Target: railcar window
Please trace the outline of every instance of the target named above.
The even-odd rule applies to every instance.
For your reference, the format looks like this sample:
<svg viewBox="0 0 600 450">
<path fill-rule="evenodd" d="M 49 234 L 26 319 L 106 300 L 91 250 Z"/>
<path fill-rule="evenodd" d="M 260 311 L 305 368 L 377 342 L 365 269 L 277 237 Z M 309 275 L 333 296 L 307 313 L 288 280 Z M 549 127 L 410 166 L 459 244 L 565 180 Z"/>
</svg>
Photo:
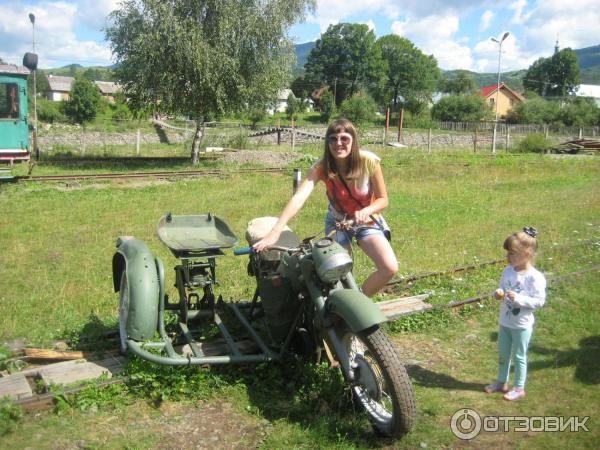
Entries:
<svg viewBox="0 0 600 450">
<path fill-rule="evenodd" d="M 19 94 L 18 85 L 15 83 L 0 83 L 0 119 L 19 119 Z"/>
</svg>

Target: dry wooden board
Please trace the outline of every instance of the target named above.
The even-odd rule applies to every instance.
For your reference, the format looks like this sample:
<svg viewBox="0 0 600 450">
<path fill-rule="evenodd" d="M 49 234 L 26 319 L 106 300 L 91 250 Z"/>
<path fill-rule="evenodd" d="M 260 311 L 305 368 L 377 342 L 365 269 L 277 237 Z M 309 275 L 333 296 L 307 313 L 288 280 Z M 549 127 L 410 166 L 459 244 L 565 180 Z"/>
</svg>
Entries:
<svg viewBox="0 0 600 450">
<path fill-rule="evenodd" d="M 416 296 L 400 298 L 377 303 L 380 309 L 386 316 L 389 321 L 398 317 L 428 310 L 434 307 L 433 306 L 422 301 L 430 296 L 430 294 L 424 294 Z"/>
<path fill-rule="evenodd" d="M 32 396 L 33 392 L 24 374 L 18 373 L 0 379 L 0 397 L 8 396 L 15 400 Z"/>
<path fill-rule="evenodd" d="M 113 357 L 98 361 L 77 360 L 54 364 L 39 369 L 38 374 L 46 384 L 69 384 L 81 381 L 93 379 L 105 375 L 109 378 L 123 369 L 124 358 L 120 357 Z"/>
</svg>

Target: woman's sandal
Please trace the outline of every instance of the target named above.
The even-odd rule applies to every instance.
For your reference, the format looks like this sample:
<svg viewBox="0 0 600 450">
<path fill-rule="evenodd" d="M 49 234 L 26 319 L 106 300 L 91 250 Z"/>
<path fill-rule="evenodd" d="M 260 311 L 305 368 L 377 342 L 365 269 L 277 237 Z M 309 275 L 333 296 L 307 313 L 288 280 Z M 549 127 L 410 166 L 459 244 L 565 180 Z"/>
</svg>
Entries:
<svg viewBox="0 0 600 450">
<path fill-rule="evenodd" d="M 503 397 L 505 400 L 509 401 L 513 401 L 518 400 L 524 397 L 525 397 L 525 391 L 521 389 L 522 390 L 517 390 L 513 388 L 513 389 L 506 393 Z"/>
<path fill-rule="evenodd" d="M 498 382 L 491 384 L 487 385 L 484 387 L 484 391 L 489 394 L 496 392 L 500 392 L 507 393 L 508 391 L 508 387 L 503 383 Z"/>
</svg>

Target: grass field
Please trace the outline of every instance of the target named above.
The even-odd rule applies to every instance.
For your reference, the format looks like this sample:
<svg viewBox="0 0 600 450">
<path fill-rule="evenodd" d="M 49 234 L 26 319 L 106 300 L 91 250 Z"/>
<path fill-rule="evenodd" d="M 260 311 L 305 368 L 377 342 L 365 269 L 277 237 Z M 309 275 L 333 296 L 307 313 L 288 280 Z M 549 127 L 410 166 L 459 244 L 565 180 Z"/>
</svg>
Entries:
<svg viewBox="0 0 600 450">
<path fill-rule="evenodd" d="M 27 416 L 15 422 L 2 416 L 1 448 L 169 448 L 169 441 L 187 430 L 174 417 L 182 419 L 191 411 L 223 410 L 224 433 L 230 436 L 229 448 L 471 448 L 595 448 L 600 435 L 600 366 L 599 277 L 597 271 L 562 280 L 550 286 L 547 304 L 539 313 L 530 352 L 530 371 L 525 400 L 512 404 L 482 393 L 483 385 L 493 380 L 496 368 L 497 307 L 491 299 L 476 306 L 406 317 L 387 327 L 407 364 L 417 393 L 418 423 L 413 432 L 400 442 L 384 441 L 373 434 L 365 419 L 352 413 L 353 406 L 336 373 L 324 367 L 265 367 L 225 370 L 161 370 L 136 362 L 129 369 L 129 383 L 101 391 L 91 389 L 75 399 L 63 399 L 56 412 Z M 116 328 L 118 303 L 111 284 L 111 261 L 117 235 L 132 235 L 145 241 L 166 266 L 168 294 L 174 298 L 172 267 L 176 261 L 154 235 L 156 222 L 167 210 L 177 214 L 213 212 L 225 220 L 241 238 L 250 218 L 278 214 L 291 193 L 291 175 L 241 175 L 233 173 L 227 177 L 146 182 L 5 185 L 0 188 L 0 266 L 3 272 L 0 281 L 0 343 L 25 337 L 29 345 L 46 346 L 58 339 L 68 339 L 76 346 L 78 337 Z M 600 264 L 600 160 L 556 160 L 545 156 L 507 155 L 492 158 L 457 152 L 431 155 L 375 148 L 381 157 L 391 204 L 386 213 L 402 275 L 437 270 L 503 257 L 502 242 L 509 233 L 531 223 L 539 229 L 541 251 L 536 264 L 549 277 Z M 474 408 L 481 416 L 589 416 L 587 432 L 488 432 L 466 442 L 451 435 L 450 417 L 461 408 Z M 493 266 L 467 273 L 429 278 L 398 289 L 398 296 L 432 292 L 431 303 L 441 305 L 495 289 L 502 267 Z M 217 272 L 222 278 L 218 291 L 226 299 L 249 299 L 253 293 L 252 280 L 246 274 L 246 258 L 221 257 Z M 326 199 L 321 185 L 291 225 L 300 237 L 321 231 Z M 371 270 L 368 260 L 357 250 L 355 275 L 363 280 Z M 84 167 L 65 164 L 60 172 L 107 171 L 105 166 Z M 194 440 L 192 432 L 183 448 L 192 448 Z M 40 173 L 53 173 L 52 167 L 39 166 Z M 316 156 L 317 146 L 302 150 Z"/>
</svg>

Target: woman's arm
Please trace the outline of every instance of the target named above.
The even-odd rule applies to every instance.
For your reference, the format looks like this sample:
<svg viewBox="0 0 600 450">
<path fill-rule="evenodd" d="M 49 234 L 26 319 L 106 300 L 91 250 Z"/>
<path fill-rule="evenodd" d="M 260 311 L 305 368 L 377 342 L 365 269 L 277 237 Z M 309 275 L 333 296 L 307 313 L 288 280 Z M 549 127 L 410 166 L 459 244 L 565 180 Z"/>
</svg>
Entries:
<svg viewBox="0 0 600 450">
<path fill-rule="evenodd" d="M 253 247 L 255 250 L 260 251 L 267 247 L 275 244 L 279 238 L 282 231 L 287 224 L 300 210 L 310 195 L 319 179 L 317 171 L 317 164 L 311 168 L 311 169 L 306 179 L 301 184 L 296 192 L 292 197 L 284 208 L 276 223 L 268 234 L 262 239 L 254 244 Z"/>
<path fill-rule="evenodd" d="M 387 192 L 380 164 L 377 164 L 373 173 L 370 179 L 370 183 L 373 185 L 374 198 L 373 202 L 368 206 L 360 210 L 355 212 L 355 220 L 359 223 L 367 222 L 371 220 L 369 216 L 379 212 L 386 208 L 389 203 Z"/>
</svg>

